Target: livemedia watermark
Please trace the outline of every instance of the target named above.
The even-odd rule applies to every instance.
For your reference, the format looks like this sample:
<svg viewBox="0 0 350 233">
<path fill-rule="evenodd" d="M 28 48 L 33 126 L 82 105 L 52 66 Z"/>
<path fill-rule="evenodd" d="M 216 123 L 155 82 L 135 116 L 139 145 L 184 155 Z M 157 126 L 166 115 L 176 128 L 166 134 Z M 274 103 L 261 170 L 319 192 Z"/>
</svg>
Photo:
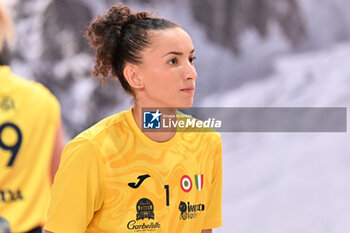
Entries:
<svg viewBox="0 0 350 233">
<path fill-rule="evenodd" d="M 205 108 L 196 107 L 188 109 L 160 108 L 144 108 L 142 118 L 143 126 L 142 131 L 163 132 L 171 131 L 196 132 L 208 132 L 212 131 L 225 132 L 311 132 L 315 133 L 330 132 L 347 132 L 347 111 L 346 107 L 262 107 L 255 108 L 247 107 Z"/>
</svg>

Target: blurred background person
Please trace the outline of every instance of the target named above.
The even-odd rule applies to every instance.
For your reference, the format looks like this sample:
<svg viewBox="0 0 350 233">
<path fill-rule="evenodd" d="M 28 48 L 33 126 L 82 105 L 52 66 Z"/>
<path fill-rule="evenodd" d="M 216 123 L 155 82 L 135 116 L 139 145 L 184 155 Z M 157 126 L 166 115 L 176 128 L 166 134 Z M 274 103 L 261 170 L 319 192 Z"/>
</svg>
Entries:
<svg viewBox="0 0 350 233">
<path fill-rule="evenodd" d="M 63 146 L 63 142 L 59 103 L 56 99 L 45 87 L 38 83 L 26 80 L 12 73 L 9 66 L 11 58 L 10 46 L 14 40 L 14 34 L 12 22 L 3 6 L 0 6 L 0 168 L 0 232 L 32 232 L 42 232 L 41 227 L 45 222 L 46 211 L 48 206 L 50 186 L 58 166 L 60 156 Z"/>
</svg>

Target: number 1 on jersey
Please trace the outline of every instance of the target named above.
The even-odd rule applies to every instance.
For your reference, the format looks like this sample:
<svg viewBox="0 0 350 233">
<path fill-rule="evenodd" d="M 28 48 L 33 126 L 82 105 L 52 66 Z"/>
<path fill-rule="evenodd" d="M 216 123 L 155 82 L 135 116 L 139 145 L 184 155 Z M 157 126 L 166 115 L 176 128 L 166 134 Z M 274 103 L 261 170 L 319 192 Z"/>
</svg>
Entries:
<svg viewBox="0 0 350 233">
<path fill-rule="evenodd" d="M 167 206 L 171 205 L 169 203 L 169 185 L 165 185 L 164 187 L 166 190 L 166 206 Z"/>
</svg>

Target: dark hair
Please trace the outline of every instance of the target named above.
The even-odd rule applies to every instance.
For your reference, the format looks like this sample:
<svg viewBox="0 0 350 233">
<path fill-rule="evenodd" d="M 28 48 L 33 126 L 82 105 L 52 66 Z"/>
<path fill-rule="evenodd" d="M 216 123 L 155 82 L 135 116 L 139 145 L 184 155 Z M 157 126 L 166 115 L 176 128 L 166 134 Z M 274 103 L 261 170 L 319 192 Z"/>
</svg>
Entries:
<svg viewBox="0 0 350 233">
<path fill-rule="evenodd" d="M 108 75 L 113 78 L 118 78 L 125 91 L 130 94 L 134 94 L 123 74 L 123 70 L 126 62 L 134 64 L 139 64 L 143 61 L 140 52 L 152 44 L 151 43 L 148 34 L 148 30 L 161 30 L 169 28 L 178 27 L 177 24 L 165 19 L 153 17 L 147 12 L 132 13 L 129 7 L 121 4 L 119 4 L 110 8 L 106 14 L 99 16 L 92 22 L 87 31 L 87 36 L 92 47 L 97 49 L 95 64 L 93 74 L 95 77 L 99 77 L 102 84 Z"/>
</svg>

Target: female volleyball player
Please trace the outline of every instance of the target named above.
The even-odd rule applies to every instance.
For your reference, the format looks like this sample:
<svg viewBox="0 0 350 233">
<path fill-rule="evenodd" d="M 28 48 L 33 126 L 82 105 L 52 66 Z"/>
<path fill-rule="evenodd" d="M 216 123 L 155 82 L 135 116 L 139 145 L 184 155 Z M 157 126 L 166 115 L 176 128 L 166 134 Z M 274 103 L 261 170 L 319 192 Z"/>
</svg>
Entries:
<svg viewBox="0 0 350 233">
<path fill-rule="evenodd" d="M 90 42 L 97 50 L 94 74 L 104 79 L 108 76 L 118 79 L 125 90 L 134 97 L 134 105 L 130 109 L 104 119 L 79 135 L 65 147 L 59 169 L 54 182 L 46 227 L 46 232 L 62 233 L 97 232 L 162 232 L 166 233 L 175 232 L 211 232 L 213 228 L 221 226 L 222 161 L 221 138 L 218 133 L 172 132 L 143 132 L 142 107 L 165 108 L 187 108 L 192 106 L 197 74 L 194 66 L 195 52 L 190 36 L 178 25 L 166 19 L 153 17 L 147 12 L 132 13 L 126 5 L 118 5 L 113 7 L 104 15 L 98 17 L 90 26 L 87 33 Z M 153 120 L 158 120 L 160 112 L 152 112 Z"/>
</svg>

